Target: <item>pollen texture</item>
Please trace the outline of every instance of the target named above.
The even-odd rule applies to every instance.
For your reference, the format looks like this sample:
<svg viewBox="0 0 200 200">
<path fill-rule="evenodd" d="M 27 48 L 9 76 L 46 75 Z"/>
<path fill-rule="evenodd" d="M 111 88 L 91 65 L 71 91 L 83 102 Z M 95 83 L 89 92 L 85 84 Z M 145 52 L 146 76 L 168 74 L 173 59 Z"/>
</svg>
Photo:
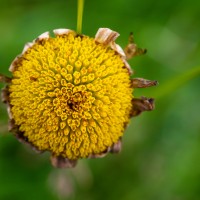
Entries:
<svg viewBox="0 0 200 200">
<path fill-rule="evenodd" d="M 125 127 L 128 122 L 132 106 L 131 101 L 133 97 L 129 73 L 120 56 L 108 46 L 98 43 L 92 38 L 85 36 L 74 36 L 72 33 L 67 35 L 62 35 L 38 41 L 26 51 L 22 55 L 15 64 L 12 81 L 9 87 L 11 110 L 12 116 L 20 131 L 28 141 L 38 149 L 50 151 L 53 155 L 65 157 L 74 160 L 80 158 L 88 157 L 91 154 L 96 154 L 101 153 L 118 141 L 123 134 Z"/>
</svg>

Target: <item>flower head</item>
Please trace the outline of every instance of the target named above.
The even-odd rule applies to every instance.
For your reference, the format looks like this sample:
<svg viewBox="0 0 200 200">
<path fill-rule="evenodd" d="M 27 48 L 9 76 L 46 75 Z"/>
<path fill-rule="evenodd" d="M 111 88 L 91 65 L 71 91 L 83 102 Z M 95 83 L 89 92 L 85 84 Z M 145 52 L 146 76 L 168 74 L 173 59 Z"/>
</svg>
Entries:
<svg viewBox="0 0 200 200">
<path fill-rule="evenodd" d="M 66 29 L 60 29 L 54 30 L 55 37 L 51 38 L 47 32 L 38 37 L 33 43 L 28 43 L 25 47 L 21 55 L 14 60 L 10 67 L 13 77 L 10 79 L 4 76 L 0 76 L 1 79 L 9 83 L 3 91 L 3 100 L 8 106 L 10 118 L 10 130 L 15 132 L 16 137 L 30 144 L 36 149 L 40 151 L 50 151 L 52 154 L 52 163 L 56 166 L 74 166 L 76 162 L 79 158 L 95 157 L 100 157 L 109 152 L 116 152 L 120 150 L 121 146 L 121 138 L 128 123 L 131 116 L 136 115 L 145 110 L 153 110 L 153 100 L 145 98 L 139 99 L 133 98 L 133 87 L 144 87 L 155 85 L 156 81 L 150 81 L 142 79 L 130 79 L 131 69 L 125 59 L 132 57 L 133 51 L 133 45 L 127 47 L 124 53 L 120 46 L 115 43 L 118 33 L 106 28 L 101 28 L 97 33 L 95 38 L 77 34 L 73 31 Z M 134 51 L 137 51 L 136 45 Z"/>
</svg>

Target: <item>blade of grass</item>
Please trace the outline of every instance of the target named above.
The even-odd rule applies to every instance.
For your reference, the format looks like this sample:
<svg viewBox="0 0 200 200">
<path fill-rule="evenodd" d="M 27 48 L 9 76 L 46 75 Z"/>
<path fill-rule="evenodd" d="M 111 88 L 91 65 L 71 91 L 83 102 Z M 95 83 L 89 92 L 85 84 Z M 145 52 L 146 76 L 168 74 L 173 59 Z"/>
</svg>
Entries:
<svg viewBox="0 0 200 200">
<path fill-rule="evenodd" d="M 200 66 L 191 69 L 178 76 L 175 77 L 163 84 L 158 87 L 157 86 L 157 90 L 154 90 L 153 94 L 150 94 L 156 98 L 161 98 L 166 96 L 169 95 L 175 91 L 180 87 L 189 81 L 197 77 L 198 76 L 200 76 Z"/>
</svg>

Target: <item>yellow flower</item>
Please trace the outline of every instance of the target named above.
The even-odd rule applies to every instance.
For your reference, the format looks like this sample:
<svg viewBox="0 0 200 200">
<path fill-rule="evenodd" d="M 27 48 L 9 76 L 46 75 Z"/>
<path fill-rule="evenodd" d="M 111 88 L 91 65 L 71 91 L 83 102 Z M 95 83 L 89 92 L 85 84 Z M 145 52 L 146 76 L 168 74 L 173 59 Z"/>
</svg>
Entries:
<svg viewBox="0 0 200 200">
<path fill-rule="evenodd" d="M 134 116 L 145 110 L 153 110 L 153 99 L 144 98 L 140 99 L 133 98 L 133 87 L 144 87 L 155 85 L 156 81 L 150 81 L 139 78 L 130 80 L 131 69 L 125 58 L 130 58 L 139 51 L 135 44 L 131 41 L 124 52 L 119 45 L 115 43 L 118 33 L 106 28 L 100 28 L 94 39 L 84 35 L 79 35 L 74 31 L 66 29 L 58 29 L 54 30 L 55 37 L 51 38 L 47 32 L 38 37 L 33 43 L 28 43 L 25 47 L 21 55 L 16 58 L 10 66 L 10 70 L 13 75 L 12 79 L 1 75 L 0 80 L 8 83 L 7 87 L 3 90 L 3 100 L 8 106 L 10 118 L 10 130 L 15 131 L 15 135 L 21 140 L 25 141 L 33 146 L 36 150 L 43 151 L 50 151 L 52 154 L 52 162 L 54 166 L 62 167 L 66 166 L 70 167 L 74 166 L 79 158 L 96 157 L 100 157 L 109 152 L 118 152 L 121 148 L 121 138 L 128 123 L 131 116 Z"/>
</svg>

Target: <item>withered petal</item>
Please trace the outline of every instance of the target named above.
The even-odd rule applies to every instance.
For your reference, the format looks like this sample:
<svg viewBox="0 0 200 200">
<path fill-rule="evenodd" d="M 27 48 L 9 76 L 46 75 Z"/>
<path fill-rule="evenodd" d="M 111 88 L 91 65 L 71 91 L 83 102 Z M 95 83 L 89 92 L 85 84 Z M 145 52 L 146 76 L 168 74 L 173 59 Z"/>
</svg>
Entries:
<svg viewBox="0 0 200 200">
<path fill-rule="evenodd" d="M 1 98 L 2 102 L 6 104 L 7 103 L 9 102 L 9 93 L 8 86 L 7 86 L 3 88 L 1 92 Z"/>
<path fill-rule="evenodd" d="M 11 78 L 4 75 L 0 74 L 0 82 L 5 83 L 10 83 L 11 82 Z"/>
<path fill-rule="evenodd" d="M 16 56 L 14 60 L 12 62 L 9 68 L 9 70 L 10 72 L 14 72 L 16 70 L 17 64 L 19 61 L 21 57 L 21 53 L 20 55 Z"/>
<path fill-rule="evenodd" d="M 9 91 L 8 85 L 2 89 L 1 94 L 1 98 L 2 102 L 6 104 L 7 108 L 7 112 L 10 120 L 14 117 L 12 117 L 11 108 L 9 94 L 10 96 Z"/>
<path fill-rule="evenodd" d="M 26 43 L 22 52 L 23 55 L 29 48 L 30 48 L 35 44 L 31 42 L 27 42 L 29 43 Z"/>
<path fill-rule="evenodd" d="M 70 29 L 67 29 L 61 28 L 59 29 L 54 29 L 53 32 L 56 36 L 63 35 L 68 35 L 69 33 L 73 33 L 73 35 L 76 35 L 76 32 Z"/>
<path fill-rule="evenodd" d="M 45 32 L 40 35 L 36 38 L 34 42 L 39 42 L 43 40 L 49 39 L 50 35 L 48 31 L 46 32 Z"/>
<path fill-rule="evenodd" d="M 30 142 L 29 143 L 28 138 L 25 137 L 23 132 L 20 131 L 18 126 L 15 123 L 13 119 L 12 119 L 10 120 L 9 121 L 9 131 L 13 131 L 11 132 L 14 133 L 15 136 L 18 141 L 22 143 L 27 145 L 28 146 L 37 153 L 41 153 L 44 152 L 40 150 L 36 147 Z"/>
<path fill-rule="evenodd" d="M 132 99 L 132 104 L 133 108 L 131 112 L 131 116 L 130 117 L 136 116 L 140 114 L 145 111 L 150 111 L 154 109 L 155 107 L 154 100 L 155 99 L 151 98 L 142 97 L 141 99 L 135 98 Z"/>
<path fill-rule="evenodd" d="M 135 88 L 144 88 L 158 85 L 158 81 L 154 80 L 153 81 L 141 78 L 135 78 L 131 80 L 132 87 Z"/>
<path fill-rule="evenodd" d="M 108 28 L 99 28 L 95 36 L 95 41 L 102 44 L 107 45 L 108 45 L 112 42 L 114 42 L 119 35 L 120 34 Z"/>
<path fill-rule="evenodd" d="M 52 155 L 51 158 L 51 162 L 54 167 L 61 168 L 72 168 L 76 166 L 77 162 L 77 160 L 70 160 L 70 159 L 59 156 L 57 157 Z"/>
<path fill-rule="evenodd" d="M 101 158 L 105 157 L 108 153 L 109 151 L 110 153 L 111 147 L 108 147 L 104 152 L 97 154 L 91 154 L 87 157 L 90 158 Z"/>
<path fill-rule="evenodd" d="M 112 49 L 116 51 L 119 55 L 125 58 L 126 56 L 122 48 L 117 44 L 115 42 L 111 42 L 111 44 L 110 45 Z"/>
<path fill-rule="evenodd" d="M 8 131 L 10 132 L 17 133 L 18 131 L 18 126 L 16 126 L 14 119 L 9 119 L 8 124 Z"/>
<path fill-rule="evenodd" d="M 110 152 L 113 153 L 117 153 L 121 152 L 122 146 L 122 139 L 121 138 L 117 141 L 119 142 L 114 143 L 112 147 L 111 148 Z"/>
<path fill-rule="evenodd" d="M 122 58 L 124 65 L 128 70 L 129 75 L 132 75 L 134 73 L 128 62 L 126 60 L 126 58 L 125 60 L 122 56 Z"/>
<path fill-rule="evenodd" d="M 138 48 L 136 44 L 134 42 L 133 33 L 131 32 L 129 37 L 129 41 L 128 45 L 124 48 L 125 56 L 126 54 L 126 59 L 128 60 L 136 56 L 145 54 L 147 51 L 147 49 Z"/>
</svg>

